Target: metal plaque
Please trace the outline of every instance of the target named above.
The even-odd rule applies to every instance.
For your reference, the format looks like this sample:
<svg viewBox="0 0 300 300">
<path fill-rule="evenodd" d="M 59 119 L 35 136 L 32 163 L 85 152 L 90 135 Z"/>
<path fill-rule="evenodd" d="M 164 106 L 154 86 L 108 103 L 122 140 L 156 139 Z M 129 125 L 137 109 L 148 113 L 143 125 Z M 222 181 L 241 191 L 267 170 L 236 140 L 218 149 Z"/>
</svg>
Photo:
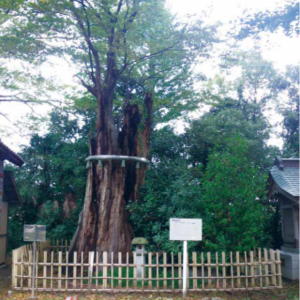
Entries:
<svg viewBox="0 0 300 300">
<path fill-rule="evenodd" d="M 24 241 L 29 241 L 33 242 L 34 241 L 42 242 L 46 241 L 46 226 L 44 225 L 24 225 Z"/>
<path fill-rule="evenodd" d="M 171 218 L 170 221 L 170 232 L 169 238 L 170 240 L 187 241 L 201 241 L 202 239 L 202 219 L 198 219 L 178 218 Z"/>
</svg>

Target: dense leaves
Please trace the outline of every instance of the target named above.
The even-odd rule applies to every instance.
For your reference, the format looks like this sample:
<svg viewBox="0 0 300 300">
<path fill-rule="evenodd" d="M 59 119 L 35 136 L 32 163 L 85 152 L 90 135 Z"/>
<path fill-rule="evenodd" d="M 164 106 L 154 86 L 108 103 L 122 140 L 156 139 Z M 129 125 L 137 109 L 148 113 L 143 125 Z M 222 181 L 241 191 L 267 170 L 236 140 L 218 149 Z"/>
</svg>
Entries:
<svg viewBox="0 0 300 300">
<path fill-rule="evenodd" d="M 51 115 L 49 123 L 48 133 L 44 135 L 34 135 L 31 139 L 30 145 L 24 148 L 21 155 L 25 162 L 24 166 L 15 170 L 16 178 L 22 201 L 21 206 L 15 209 L 10 212 L 10 226 L 9 239 L 14 247 L 22 241 L 22 228 L 23 224 L 27 224 L 38 223 L 47 225 L 48 238 L 53 239 L 70 239 L 74 232 L 77 224 L 78 214 L 82 205 L 85 185 L 85 179 L 86 173 L 84 161 L 88 152 L 86 131 L 88 130 L 85 126 L 80 127 L 77 121 L 70 115 L 64 112 L 54 111 Z"/>
<path fill-rule="evenodd" d="M 249 161 L 249 153 L 250 149 L 245 139 L 237 136 L 226 141 L 226 146 L 220 149 L 216 148 L 209 156 L 207 168 L 202 180 L 202 187 L 203 191 L 201 203 L 204 219 L 204 246 L 211 250 L 246 250 L 255 248 L 266 244 L 264 233 L 264 228 L 266 217 L 266 209 L 261 205 L 261 201 L 264 200 L 265 195 L 266 175 L 261 173 L 253 161 Z"/>
</svg>

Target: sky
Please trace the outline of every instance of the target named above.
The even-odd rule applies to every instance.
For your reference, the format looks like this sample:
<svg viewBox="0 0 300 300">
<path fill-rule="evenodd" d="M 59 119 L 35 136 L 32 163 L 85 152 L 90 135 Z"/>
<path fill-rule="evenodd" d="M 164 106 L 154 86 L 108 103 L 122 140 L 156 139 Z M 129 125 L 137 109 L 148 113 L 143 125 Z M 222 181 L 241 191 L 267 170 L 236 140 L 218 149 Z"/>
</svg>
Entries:
<svg viewBox="0 0 300 300">
<path fill-rule="evenodd" d="M 222 32 L 225 33 L 236 19 L 246 12 L 250 14 L 264 10 L 273 10 L 278 7 L 282 7 L 288 1 L 284 0 L 166 0 L 166 7 L 182 21 L 190 20 L 201 17 L 207 24 L 213 24 L 219 21 L 223 23 L 221 27 Z M 31 132 L 24 127 L 22 122 L 26 121 L 26 114 L 48 115 L 49 107 L 45 106 L 39 106 L 35 107 L 34 111 L 23 105 L 14 103 L 9 105 L 6 104 L 5 109 L 1 107 L 7 114 L 9 120 L 0 117 L 0 133 L 2 141 L 17 151 L 19 150 L 21 144 L 28 144 Z M 283 70 L 287 64 L 295 64 L 296 61 L 300 62 L 300 46 L 297 39 L 287 38 L 283 33 L 279 34 L 266 36 L 261 42 L 264 57 L 272 61 L 277 69 Z M 75 71 L 69 64 L 60 59 L 53 59 L 52 61 L 45 64 L 41 70 L 43 74 L 63 85 L 72 85 L 76 82 Z M 218 69 L 208 64 L 205 68 L 206 75 L 210 76 L 214 76 Z M 281 145 L 281 142 L 274 134 L 270 141 L 271 144 Z M 178 131 L 181 131 L 183 127 L 182 122 L 178 122 L 174 124 Z M 275 123 L 280 121 L 279 116 L 273 115 L 270 119 Z M 19 127 L 12 126 L 12 121 L 18 121 Z M 60 97 L 54 93 L 53 97 Z"/>
</svg>

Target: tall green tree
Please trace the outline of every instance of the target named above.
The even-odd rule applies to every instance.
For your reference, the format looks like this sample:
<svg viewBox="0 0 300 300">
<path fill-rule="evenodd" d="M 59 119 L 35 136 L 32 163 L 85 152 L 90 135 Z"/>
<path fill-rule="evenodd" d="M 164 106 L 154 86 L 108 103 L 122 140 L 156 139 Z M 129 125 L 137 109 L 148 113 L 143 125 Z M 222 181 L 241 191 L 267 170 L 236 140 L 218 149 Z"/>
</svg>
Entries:
<svg viewBox="0 0 300 300">
<path fill-rule="evenodd" d="M 299 1 L 286 1 L 285 6 L 272 12 L 268 11 L 266 12 L 259 12 L 253 15 L 249 15 L 245 18 L 241 19 L 242 25 L 238 34 L 236 38 L 241 39 L 258 34 L 259 32 L 266 31 L 273 32 L 280 28 L 284 30 L 286 34 L 291 35 L 295 33 L 299 33 L 297 26 L 297 21 L 299 18 Z"/>
<path fill-rule="evenodd" d="M 260 203 L 265 199 L 266 183 L 267 178 L 253 162 L 249 158 L 250 147 L 246 139 L 238 136 L 234 138 L 227 139 L 225 146 L 218 147 L 209 155 L 207 167 L 202 180 L 201 212 L 204 222 L 204 226 L 203 230 L 204 234 L 203 241 L 205 248 L 212 250 L 249 250 L 264 245 L 265 240 L 264 229 L 267 213 L 267 209 Z"/>
<path fill-rule="evenodd" d="M 249 145 L 250 150 L 248 159 L 255 162 L 264 168 L 268 165 L 267 160 L 269 149 L 266 144 L 269 134 L 269 127 L 266 119 L 259 109 L 258 105 L 243 103 L 237 100 L 227 98 L 214 105 L 210 110 L 200 118 L 192 121 L 191 125 L 186 134 L 188 142 L 187 148 L 190 155 L 190 161 L 194 164 L 200 163 L 206 166 L 208 161 L 209 154 L 216 145 L 225 145 L 228 138 L 232 138 L 238 135 L 247 140 Z"/>
<path fill-rule="evenodd" d="M 105 1 L 87 0 L 41 0 L 36 2 L 26 1 L 15 9 L 11 8 L 9 12 L 12 17 L 9 26 L 5 27 L 0 37 L 0 53 L 35 63 L 40 63 L 51 55 L 68 56 L 81 71 L 77 74 L 81 84 L 93 97 L 96 104 L 96 122 L 94 134 L 90 141 L 90 155 L 110 154 L 147 157 L 149 153 L 149 141 L 153 118 L 162 115 L 173 115 L 174 108 L 190 102 L 193 98 L 190 68 L 201 50 L 202 55 L 208 53 L 208 45 L 212 39 L 212 29 L 204 28 L 200 22 L 192 26 L 176 24 L 164 8 L 164 2 L 160 0 L 109 0 Z M 130 249 L 132 230 L 125 207 L 129 201 L 135 201 L 138 197 L 138 189 L 144 180 L 145 168 L 138 169 L 131 163 L 122 168 L 121 163 L 108 161 L 102 168 L 95 164 L 88 170 L 85 201 L 78 228 L 73 240 L 73 248 L 82 251 L 92 250 L 126 251 Z"/>
<path fill-rule="evenodd" d="M 282 136 L 284 141 L 283 150 L 283 157 L 299 157 L 299 68 L 295 66 L 288 66 L 286 74 L 287 90 L 288 102 L 286 106 L 282 108 L 283 122 L 283 131 Z"/>
<path fill-rule="evenodd" d="M 74 114 L 66 113 L 68 112 L 56 110 L 51 113 L 46 134 L 36 134 L 31 137 L 29 145 L 24 147 L 20 155 L 22 156 L 25 162 L 23 167 L 14 170 L 22 204 L 10 212 L 9 233 L 11 246 L 19 246 L 18 243 L 22 241 L 22 236 L 23 224 L 41 223 L 47 226 L 47 236 L 51 239 L 70 239 L 74 233 L 76 228 L 79 210 L 81 209 L 84 196 L 86 170 L 84 162 L 88 149 L 87 145 L 89 125 L 79 124 L 78 120 L 74 118 Z"/>
</svg>

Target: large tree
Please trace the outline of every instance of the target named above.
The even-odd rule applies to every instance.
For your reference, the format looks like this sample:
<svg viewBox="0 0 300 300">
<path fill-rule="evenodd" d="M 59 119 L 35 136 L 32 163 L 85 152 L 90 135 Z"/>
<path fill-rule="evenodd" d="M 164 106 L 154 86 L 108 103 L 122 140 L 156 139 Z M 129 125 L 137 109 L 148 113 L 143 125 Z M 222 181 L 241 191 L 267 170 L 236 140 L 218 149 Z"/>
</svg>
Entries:
<svg viewBox="0 0 300 300">
<path fill-rule="evenodd" d="M 5 26 L 0 37 L 1 53 L 34 63 L 39 63 L 52 55 L 64 56 L 72 60 L 79 70 L 78 77 L 81 83 L 96 101 L 96 121 L 95 130 L 90 140 L 90 155 L 110 154 L 148 157 L 149 145 L 153 116 L 174 116 L 174 107 L 190 104 L 191 99 L 192 82 L 190 78 L 190 68 L 199 53 L 207 53 L 207 45 L 211 37 L 211 30 L 203 29 L 201 22 L 193 26 L 176 25 L 163 7 L 163 1 L 157 0 L 146 1 L 140 0 L 49 0 L 31 1 L 23 1 L 17 9 L 5 7 L 4 13 L 11 14 L 9 26 Z M 144 179 L 145 167 L 136 168 L 135 164 L 127 163 L 124 169 L 119 162 L 107 161 L 101 168 L 96 162 L 88 170 L 86 190 L 84 205 L 77 231 L 73 240 L 73 248 L 82 251 L 92 250 L 127 251 L 130 247 L 132 232 L 125 207 L 128 200 L 135 201 L 138 197 L 138 190 Z"/>
</svg>

